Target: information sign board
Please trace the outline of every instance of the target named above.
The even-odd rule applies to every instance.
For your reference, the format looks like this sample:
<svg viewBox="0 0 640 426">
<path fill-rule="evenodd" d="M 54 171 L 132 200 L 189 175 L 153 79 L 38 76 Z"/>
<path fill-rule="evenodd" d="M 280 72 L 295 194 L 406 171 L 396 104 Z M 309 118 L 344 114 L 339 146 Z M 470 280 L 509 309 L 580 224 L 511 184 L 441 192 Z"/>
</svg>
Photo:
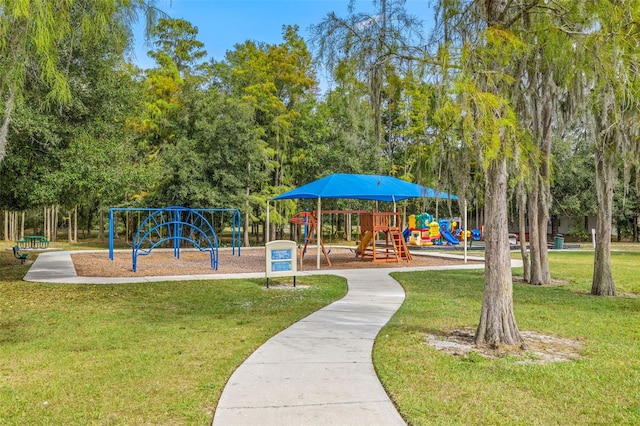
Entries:
<svg viewBox="0 0 640 426">
<path fill-rule="evenodd" d="M 283 240 L 275 240 L 266 244 L 266 270 L 267 288 L 269 285 L 269 278 L 275 277 L 294 276 L 294 288 L 296 284 L 297 262 L 297 250 L 295 241 Z"/>
</svg>

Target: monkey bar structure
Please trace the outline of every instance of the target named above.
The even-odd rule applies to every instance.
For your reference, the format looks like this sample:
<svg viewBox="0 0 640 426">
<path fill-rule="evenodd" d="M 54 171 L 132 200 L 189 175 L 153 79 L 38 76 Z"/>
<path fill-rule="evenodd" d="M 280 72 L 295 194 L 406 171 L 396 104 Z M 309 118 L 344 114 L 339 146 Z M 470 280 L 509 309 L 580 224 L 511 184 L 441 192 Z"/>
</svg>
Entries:
<svg viewBox="0 0 640 426">
<path fill-rule="evenodd" d="M 236 209 L 221 209 L 217 208 L 201 209 L 192 209 L 184 207 L 174 206 L 162 208 L 151 209 L 145 208 L 132 209 L 124 208 L 110 208 L 109 223 L 109 259 L 114 261 L 114 240 L 115 226 L 114 213 L 122 212 L 138 214 L 139 224 L 133 236 L 132 247 L 132 271 L 137 272 L 137 257 L 149 255 L 154 248 L 168 246 L 173 249 L 174 257 L 179 259 L 181 247 L 184 243 L 190 244 L 199 251 L 209 253 L 211 266 L 213 270 L 218 270 L 218 256 L 219 240 L 212 224 L 213 214 L 228 214 L 232 231 L 232 252 L 240 257 L 240 212 Z"/>
</svg>

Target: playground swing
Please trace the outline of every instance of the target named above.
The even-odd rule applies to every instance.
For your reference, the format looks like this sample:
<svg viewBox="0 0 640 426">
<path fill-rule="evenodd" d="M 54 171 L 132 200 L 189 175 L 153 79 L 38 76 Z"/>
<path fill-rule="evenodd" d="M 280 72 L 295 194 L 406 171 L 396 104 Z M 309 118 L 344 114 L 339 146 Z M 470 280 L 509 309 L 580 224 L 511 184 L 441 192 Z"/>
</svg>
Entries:
<svg viewBox="0 0 640 426">
<path fill-rule="evenodd" d="M 317 242 L 319 238 L 320 247 L 328 266 L 331 266 L 331 262 L 328 255 L 331 252 L 326 250 L 321 230 L 318 230 L 317 221 L 315 216 L 315 212 L 304 211 L 296 214 L 290 219 L 290 223 L 304 226 L 304 245 L 300 254 L 300 265 L 302 265 L 304 254 L 306 254 L 307 248 L 310 242 Z"/>
<path fill-rule="evenodd" d="M 398 213 L 374 213 L 358 210 L 324 210 L 323 214 L 329 215 L 330 231 L 329 240 L 332 244 L 336 225 L 333 214 L 348 214 L 357 213 L 359 217 L 359 232 L 360 242 L 355 252 L 357 257 L 362 259 L 369 258 L 376 262 L 398 261 L 402 259 L 408 261 L 412 259 L 398 226 L 399 221 Z M 314 212 L 303 212 L 297 214 L 291 219 L 291 223 L 309 223 L 309 228 L 305 240 L 305 245 L 301 257 L 306 253 L 306 248 L 311 241 L 317 241 L 313 235 L 314 229 L 317 235 L 317 219 Z M 329 266 L 331 265 L 328 255 L 331 251 L 327 251 L 322 238 L 322 232 L 320 232 L 320 243 L 321 249 Z M 386 242 L 381 250 L 377 248 L 377 233 L 384 233 Z"/>
<path fill-rule="evenodd" d="M 347 235 L 352 234 L 346 230 L 347 224 L 348 220 L 347 222 L 346 216 L 354 213 L 358 214 L 358 218 L 363 211 L 355 210 L 325 210 L 322 215 L 329 214 L 329 229 L 330 227 L 328 238 L 329 244 L 333 244 L 335 242 L 341 242 L 347 239 Z M 340 218 L 343 217 L 343 221 L 344 227 L 342 230 L 340 227 L 341 222 Z"/>
<path fill-rule="evenodd" d="M 334 214 L 332 213 L 331 212 L 329 216 L 330 220 L 330 224 L 329 239 L 329 244 L 333 244 L 334 230 Z"/>
<path fill-rule="evenodd" d="M 332 238 L 335 238 L 336 242 L 346 240 L 346 230 L 342 229 L 341 231 L 341 217 L 343 218 L 342 223 L 346 226 L 346 221 L 344 218 L 348 213 L 335 213 L 335 223 L 334 220 L 334 215 L 332 212 L 331 217 L 331 234 Z"/>
</svg>

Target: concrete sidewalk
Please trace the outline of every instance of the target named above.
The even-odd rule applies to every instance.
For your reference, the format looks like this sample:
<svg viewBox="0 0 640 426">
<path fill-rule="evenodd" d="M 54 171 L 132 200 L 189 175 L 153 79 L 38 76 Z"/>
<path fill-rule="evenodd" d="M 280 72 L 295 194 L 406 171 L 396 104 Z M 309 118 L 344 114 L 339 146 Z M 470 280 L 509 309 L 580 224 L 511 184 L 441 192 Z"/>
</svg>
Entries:
<svg viewBox="0 0 640 426">
<path fill-rule="evenodd" d="M 234 372 L 223 391 L 214 416 L 213 425 L 399 425 L 405 424 L 381 385 L 374 369 L 371 357 L 374 340 L 381 329 L 401 305 L 404 299 L 404 290 L 388 273 L 417 270 L 470 269 L 484 268 L 482 264 L 460 266 L 339 270 L 300 271 L 299 275 L 328 274 L 345 277 L 348 282 L 348 293 L 344 298 L 314 313 L 273 337 L 260 347 Z M 78 277 L 71 259 L 71 252 L 54 252 L 41 254 L 31 267 L 24 280 L 47 283 L 106 284 L 179 280 L 265 277 L 263 273 L 220 275 L 123 278 L 106 278 Z"/>
<path fill-rule="evenodd" d="M 401 286 L 388 275 L 388 269 L 340 271 L 336 274 L 348 279 L 349 291 L 344 298 L 307 317 L 269 340 L 255 352 L 233 373 L 222 394 L 214 418 L 213 425 L 389 425 L 404 425 L 403 421 L 382 387 L 373 368 L 371 353 L 375 337 L 404 301 L 404 292 Z"/>
<path fill-rule="evenodd" d="M 374 369 L 371 357 L 374 341 L 379 332 L 404 301 L 404 289 L 388 274 L 416 270 L 471 269 L 484 268 L 482 264 L 441 267 L 398 268 L 315 271 L 306 273 L 338 275 L 347 278 L 348 292 L 344 298 L 314 313 L 273 337 L 260 347 L 234 372 L 223 391 L 214 416 L 213 426 L 246 425 L 405 425 L 404 421 L 384 390 Z"/>
</svg>

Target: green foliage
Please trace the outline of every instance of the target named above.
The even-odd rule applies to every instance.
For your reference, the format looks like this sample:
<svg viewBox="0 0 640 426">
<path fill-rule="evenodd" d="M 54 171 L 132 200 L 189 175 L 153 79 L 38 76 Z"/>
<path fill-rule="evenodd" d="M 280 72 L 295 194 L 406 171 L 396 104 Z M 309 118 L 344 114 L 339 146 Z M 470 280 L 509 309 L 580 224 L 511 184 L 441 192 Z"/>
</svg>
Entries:
<svg viewBox="0 0 640 426">
<path fill-rule="evenodd" d="M 7 183 L 16 181 L 16 185 L 2 186 L 5 207 L 25 209 L 44 205 L 61 204 L 69 208 L 80 203 L 97 206 L 121 202 L 127 192 L 138 190 L 130 187 L 137 185 L 145 170 L 134 166 L 139 163 L 127 122 L 138 112 L 135 103 L 138 86 L 109 37 L 105 36 L 102 40 L 95 40 L 91 48 L 75 47 L 68 71 L 73 101 L 64 107 L 52 108 L 39 102 L 48 87 L 35 81 L 30 83 L 23 96 L 25 101 L 15 108 L 10 133 L 9 158 L 0 165 L 0 179 Z"/>
<path fill-rule="evenodd" d="M 405 12 L 403 0 L 384 0 L 380 2 L 373 2 L 375 10 L 373 14 L 355 13 L 355 2 L 350 2 L 349 13 L 344 19 L 331 12 L 319 23 L 312 27 L 313 41 L 317 51 L 318 59 L 322 61 L 338 84 L 354 87 L 359 86 L 367 96 L 373 137 L 369 142 L 374 146 L 376 164 L 371 165 L 377 174 L 389 169 L 393 157 L 392 128 L 389 120 L 383 120 L 384 109 L 389 115 L 395 94 L 393 88 L 399 69 L 403 69 L 406 64 L 403 58 L 408 55 L 409 46 L 413 43 L 421 44 L 423 34 L 419 30 L 421 22 Z"/>
<path fill-rule="evenodd" d="M 138 0 L 123 2 L 112 0 L 89 2 L 82 0 L 73 0 L 58 2 L 43 0 L 2 0 L 0 6 L 0 67 L 3 71 L 0 80 L 0 98 L 4 104 L 0 134 L 0 162 L 5 156 L 9 124 L 13 110 L 13 106 L 23 101 L 29 85 L 33 83 L 42 86 L 42 98 L 46 103 L 68 105 L 73 101 L 73 90 L 69 71 L 76 49 L 91 49 L 102 43 L 105 38 L 109 38 L 111 48 L 121 55 L 130 43 L 130 31 L 131 19 L 139 11 L 149 12 L 148 17 L 152 19 L 154 1 Z"/>
<path fill-rule="evenodd" d="M 204 49 L 204 44 L 196 38 L 198 31 L 197 27 L 193 27 L 189 22 L 182 19 L 176 19 L 160 18 L 155 26 L 151 29 L 150 36 L 155 39 L 153 43 L 159 50 L 147 52 L 162 67 L 167 67 L 169 62 L 173 63 L 180 73 L 191 72 L 191 68 L 196 66 L 198 61 L 203 59 L 207 53 Z"/>
<path fill-rule="evenodd" d="M 627 0 L 616 3 L 510 3 L 499 24 L 465 12 L 491 3 L 442 0 L 435 3 L 439 21 L 432 39 L 425 44 L 420 24 L 404 11 L 404 0 L 375 1 L 373 14 L 359 13 L 353 1 L 346 17 L 327 14 L 314 28 L 315 60 L 295 26 L 283 26 L 282 43 L 241 42 L 219 63 L 209 63 L 196 27 L 181 19 L 160 18 L 150 29 L 155 68 L 139 71 L 121 60 L 131 40 L 130 24 L 139 12 L 152 19 L 154 2 L 138 0 L 124 2 L 71 0 L 60 3 L 42 1 L 0 0 L 0 91 L 9 157 L 0 166 L 0 204 L 13 209 L 28 209 L 45 204 L 82 205 L 88 211 L 105 206 L 192 205 L 222 205 L 246 209 L 251 220 L 264 220 L 266 199 L 329 173 L 386 173 L 461 195 L 482 209 L 484 172 L 493 160 L 506 157 L 511 161 L 510 189 L 546 167 L 541 144 L 541 105 L 551 96 L 553 147 L 565 140 L 575 144 L 555 150 L 551 177 L 554 214 L 578 216 L 592 211 L 595 205 L 590 146 L 578 146 L 578 139 L 612 152 L 620 151 L 624 182 L 616 190 L 617 225 L 625 230 L 638 205 L 627 183 L 638 179 L 637 107 L 636 49 L 638 1 Z M 323 98 L 319 97 L 315 72 L 323 60 L 334 82 Z M 283 226 L 297 203 L 276 205 L 273 220 Z M 0 159 L 3 137 L 0 125 Z"/>
<path fill-rule="evenodd" d="M 295 173 L 306 160 L 308 153 L 305 149 L 308 145 L 319 144 L 319 140 L 311 131 L 319 125 L 313 117 L 315 102 L 313 97 L 316 83 L 311 56 L 304 41 L 298 34 L 298 28 L 294 26 L 283 27 L 283 44 L 271 45 L 249 41 L 236 45 L 235 50 L 227 52 L 225 63 L 214 64 L 214 76 L 218 79 L 217 85 L 223 93 L 236 103 L 251 111 L 253 117 L 245 117 L 253 122 L 245 126 L 251 129 L 253 142 L 245 149 L 241 143 L 238 151 L 229 144 L 229 152 L 218 154 L 227 157 L 238 155 L 231 172 L 217 171 L 219 183 L 234 177 L 238 182 L 242 181 L 246 186 L 245 191 L 248 196 L 251 217 L 264 220 L 266 216 L 266 200 L 280 193 L 299 180 Z M 282 224 L 286 223 L 285 211 L 275 210 L 272 223 Z M 244 165 L 244 171 L 237 170 Z"/>
<path fill-rule="evenodd" d="M 567 138 L 555 140 L 553 147 L 553 182 L 551 189 L 554 200 L 551 212 L 557 215 L 566 216 L 581 221 L 586 216 L 596 214 L 595 175 L 595 163 L 589 146 L 584 146 L 586 141 L 579 138 L 567 137 Z"/>
<path fill-rule="evenodd" d="M 264 180 L 264 170 L 262 166 L 263 144 L 259 137 L 260 131 L 252 121 L 252 109 L 241 103 L 225 97 L 213 87 L 201 98 L 185 100 L 190 109 L 189 116 L 194 118 L 193 122 L 185 123 L 186 136 L 178 141 L 175 147 L 170 148 L 165 155 L 167 170 L 172 171 L 166 174 L 153 198 L 156 203 L 170 202 L 179 205 L 198 207 L 227 207 L 242 208 L 247 200 L 246 189 L 259 182 Z"/>
</svg>

